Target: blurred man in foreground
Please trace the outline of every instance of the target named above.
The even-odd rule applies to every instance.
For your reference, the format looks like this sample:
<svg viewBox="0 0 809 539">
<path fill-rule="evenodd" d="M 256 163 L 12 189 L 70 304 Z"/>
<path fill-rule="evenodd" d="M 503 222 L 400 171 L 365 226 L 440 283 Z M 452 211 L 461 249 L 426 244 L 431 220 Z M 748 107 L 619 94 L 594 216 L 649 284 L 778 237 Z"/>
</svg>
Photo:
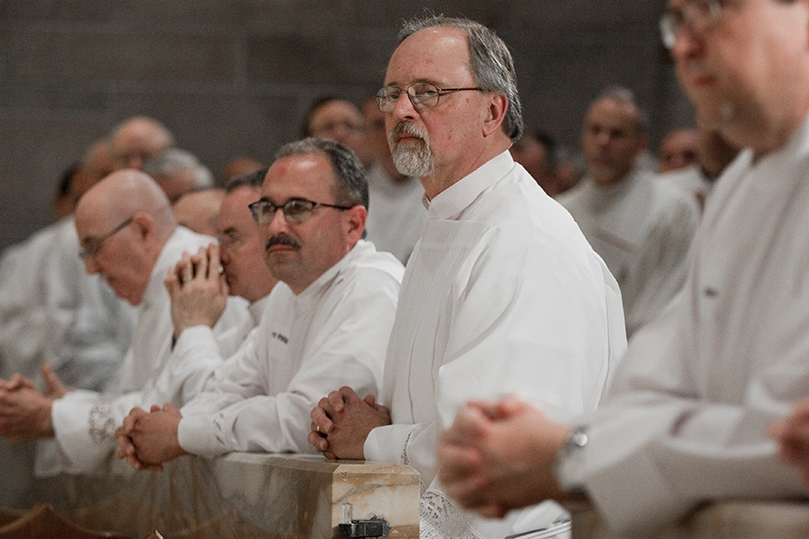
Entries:
<svg viewBox="0 0 809 539">
<path fill-rule="evenodd" d="M 746 148 L 724 173 L 710 199 L 693 250 L 685 287 L 661 317 L 636 333 L 603 404 L 590 416 L 559 422 L 530 404 L 512 397 L 502 402 L 472 403 L 458 414 L 452 427 L 444 433 L 439 451 L 441 478 L 458 502 L 492 516 L 545 499 L 589 499 L 618 534 L 646 535 L 710 500 L 807 498 L 809 489 L 798 470 L 776 458 L 776 443 L 768 438 L 767 427 L 776 418 L 785 416 L 809 385 L 809 305 L 804 298 L 809 281 L 809 242 L 805 241 L 809 214 L 809 2 L 797 0 L 740 0 L 732 2 L 670 0 L 661 25 L 665 44 L 671 50 L 681 84 L 695 104 L 700 124 L 717 129 L 729 143 Z"/>
</svg>

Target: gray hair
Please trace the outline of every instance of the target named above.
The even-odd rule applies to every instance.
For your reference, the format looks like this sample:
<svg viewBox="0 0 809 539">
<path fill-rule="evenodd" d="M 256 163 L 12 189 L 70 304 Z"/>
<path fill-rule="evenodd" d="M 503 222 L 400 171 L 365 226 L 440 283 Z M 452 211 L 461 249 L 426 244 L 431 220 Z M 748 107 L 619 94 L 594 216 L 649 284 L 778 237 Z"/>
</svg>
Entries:
<svg viewBox="0 0 809 539">
<path fill-rule="evenodd" d="M 170 176 L 182 170 L 186 170 L 190 171 L 195 181 L 194 189 L 201 189 L 213 187 L 214 183 L 214 177 L 210 170 L 202 164 L 196 156 L 190 152 L 177 148 L 169 148 L 157 154 L 144 163 L 144 172 L 151 176 Z"/>
<path fill-rule="evenodd" d="M 276 153 L 274 160 L 295 155 L 323 154 L 329 159 L 334 173 L 336 205 L 352 206 L 363 205 L 367 210 L 369 201 L 367 177 L 363 165 L 352 151 L 340 143 L 330 140 L 306 138 L 301 140 L 285 144 Z"/>
<path fill-rule="evenodd" d="M 268 166 L 257 171 L 236 177 L 229 180 L 225 185 L 225 189 L 228 194 L 239 188 L 245 186 L 251 187 L 261 190 L 268 168 Z"/>
<path fill-rule="evenodd" d="M 431 15 L 424 18 L 416 18 L 404 22 L 399 34 L 399 42 L 421 30 L 434 27 L 446 27 L 457 28 L 465 31 L 468 39 L 470 52 L 470 69 L 477 86 L 487 92 L 504 94 L 508 102 L 502 128 L 514 143 L 519 140 L 525 129 L 517 86 L 516 72 L 513 59 L 509 48 L 494 31 L 479 23 L 466 19 Z"/>
<path fill-rule="evenodd" d="M 601 91 L 593 102 L 600 101 L 604 99 L 609 99 L 624 104 L 632 105 L 636 112 L 636 126 L 638 133 L 645 136 L 648 132 L 650 122 L 648 114 L 640 107 L 635 94 L 631 89 L 618 85 L 608 86 L 608 87 Z"/>
</svg>

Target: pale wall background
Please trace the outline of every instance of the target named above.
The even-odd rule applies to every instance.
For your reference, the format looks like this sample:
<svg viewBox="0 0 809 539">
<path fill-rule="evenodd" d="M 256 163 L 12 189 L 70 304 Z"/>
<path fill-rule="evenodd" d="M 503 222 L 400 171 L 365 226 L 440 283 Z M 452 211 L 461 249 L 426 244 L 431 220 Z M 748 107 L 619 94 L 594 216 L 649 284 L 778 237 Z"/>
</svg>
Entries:
<svg viewBox="0 0 809 539">
<path fill-rule="evenodd" d="M 422 13 L 425 8 L 450 16 L 465 15 L 494 28 L 514 50 L 526 119 L 531 126 L 541 126 L 567 144 L 576 145 L 583 115 L 589 101 L 607 84 L 622 84 L 633 88 L 651 115 L 653 144 L 669 128 L 690 123 L 692 112 L 675 84 L 668 55 L 659 43 L 657 24 L 662 2 L 657 0 L 423 0 L 0 0 L 0 248 L 19 240 L 52 220 L 49 202 L 60 172 L 81 155 L 85 147 L 127 116 L 144 113 L 162 120 L 174 131 L 180 146 L 197 154 L 216 174 L 230 157 L 244 153 L 268 160 L 281 143 L 298 138 L 300 121 L 311 100 L 322 93 L 344 94 L 358 102 L 379 88 L 400 20 Z"/>
</svg>

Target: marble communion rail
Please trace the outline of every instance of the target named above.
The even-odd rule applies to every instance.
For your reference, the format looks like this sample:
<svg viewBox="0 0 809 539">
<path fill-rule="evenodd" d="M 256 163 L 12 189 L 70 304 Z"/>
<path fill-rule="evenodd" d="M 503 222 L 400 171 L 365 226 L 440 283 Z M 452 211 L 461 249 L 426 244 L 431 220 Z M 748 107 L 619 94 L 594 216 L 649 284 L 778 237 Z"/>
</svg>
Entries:
<svg viewBox="0 0 809 539">
<path fill-rule="evenodd" d="M 110 463 L 110 473 L 103 477 L 60 476 L 37 482 L 37 498 L 42 502 L 50 503 L 61 517 L 80 526 L 94 530 L 102 530 L 138 539 L 146 537 L 156 530 L 166 539 L 219 538 L 324 539 L 342 537 L 373 537 L 383 533 L 391 539 L 418 539 L 419 474 L 410 467 L 348 461 L 326 461 L 320 456 L 233 453 L 217 459 L 183 457 L 167 464 L 163 472 L 134 472 L 119 460 Z"/>
</svg>

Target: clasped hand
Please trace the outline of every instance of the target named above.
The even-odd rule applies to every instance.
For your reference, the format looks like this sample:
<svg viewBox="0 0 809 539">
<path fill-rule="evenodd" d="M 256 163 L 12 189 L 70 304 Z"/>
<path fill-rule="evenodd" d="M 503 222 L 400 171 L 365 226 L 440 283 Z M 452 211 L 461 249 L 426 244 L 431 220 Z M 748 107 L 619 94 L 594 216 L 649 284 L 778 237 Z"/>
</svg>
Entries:
<svg viewBox="0 0 809 539">
<path fill-rule="evenodd" d="M 311 430 L 307 440 L 328 459 L 351 459 L 360 460 L 364 459 L 364 443 L 370 431 L 377 427 L 391 424 L 390 412 L 387 408 L 376 403 L 374 395 L 369 395 L 362 399 L 350 387 L 343 387 L 320 400 L 317 406 L 311 412 Z"/>
<path fill-rule="evenodd" d="M 33 439 L 53 437 L 54 433 L 51 422 L 51 410 L 53 401 L 63 396 L 68 391 L 49 365 L 43 365 L 42 374 L 48 390 L 44 393 L 39 391 L 31 380 L 18 374 L 13 375 L 8 381 L 0 379 L 0 435 L 15 443 L 25 442 Z"/>
<path fill-rule="evenodd" d="M 119 448 L 117 452 L 118 458 L 125 459 L 135 470 L 147 470 L 163 471 L 163 463 L 188 453 L 180 447 L 177 435 L 179 423 L 182 418 L 180 410 L 171 403 L 166 403 L 162 408 L 154 404 L 148 413 L 140 408 L 134 408 L 116 431 L 116 438 Z"/>
<path fill-rule="evenodd" d="M 509 396 L 498 402 L 480 401 L 470 402 L 457 414 L 452 426 L 442 434 L 437 452 L 439 465 L 438 477 L 449 494 L 467 508 L 475 510 L 485 517 L 501 518 L 510 510 L 541 502 L 550 498 L 565 502 L 566 495 L 559 486 L 554 475 L 553 463 L 573 428 L 551 422 L 539 409 L 515 396 Z"/>
<path fill-rule="evenodd" d="M 796 404 L 788 416 L 770 427 L 770 435 L 779 443 L 779 456 L 784 460 L 799 466 L 805 482 L 809 483 L 809 399 L 804 399 Z"/>
<path fill-rule="evenodd" d="M 212 244 L 205 248 L 200 248 L 196 255 L 184 254 L 176 266 L 170 270 L 164 284 L 171 298 L 171 314 L 174 327 L 174 337 L 176 340 L 185 329 L 198 325 L 214 326 L 226 308 L 229 291 L 224 275 L 220 271 L 220 253 L 218 245 Z"/>
</svg>

